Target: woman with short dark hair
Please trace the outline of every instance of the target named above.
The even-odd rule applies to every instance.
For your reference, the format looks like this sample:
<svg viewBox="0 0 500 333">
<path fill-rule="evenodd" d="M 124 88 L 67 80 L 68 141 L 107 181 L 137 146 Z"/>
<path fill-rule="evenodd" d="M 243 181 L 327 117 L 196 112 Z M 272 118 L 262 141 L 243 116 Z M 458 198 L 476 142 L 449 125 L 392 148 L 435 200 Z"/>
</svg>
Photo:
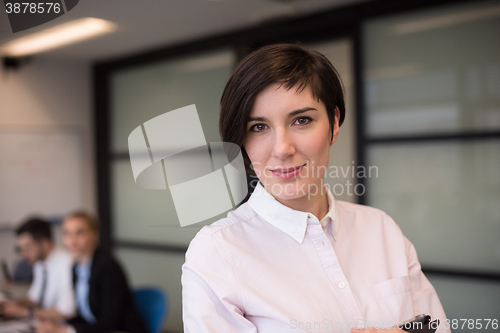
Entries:
<svg viewBox="0 0 500 333">
<path fill-rule="evenodd" d="M 247 122 L 257 94 L 266 87 L 273 83 L 280 82 L 287 91 L 293 87 L 299 92 L 308 87 L 311 91 L 314 98 L 322 101 L 325 105 L 332 135 L 335 122 L 335 112 L 340 112 L 337 121 L 341 126 L 345 117 L 345 106 L 342 86 L 340 77 L 330 62 L 324 55 L 307 49 L 297 44 L 282 44 L 264 47 L 243 59 L 231 76 L 226 85 L 221 99 L 220 128 L 221 139 L 225 142 L 231 142 L 239 145 L 242 150 L 246 168 L 248 173 L 255 175 L 245 150 L 244 141 L 247 131 Z"/>
<path fill-rule="evenodd" d="M 358 328 L 389 328 L 418 314 L 425 313 L 441 321 L 438 332 L 450 332 L 445 326 L 446 317 L 436 292 L 421 270 L 415 249 L 390 217 L 378 209 L 336 200 L 323 179 L 328 165 L 330 146 L 336 141 L 345 113 L 342 85 L 338 74 L 326 57 L 301 45 L 293 44 L 278 44 L 259 49 L 242 60 L 228 81 L 221 100 L 220 132 L 223 142 L 232 142 L 241 146 L 247 171 L 259 179 L 249 200 L 220 220 L 202 229 L 192 241 L 187 252 L 182 276 L 184 329 L 186 333 L 223 332 L 322 332 L 345 331 Z"/>
</svg>

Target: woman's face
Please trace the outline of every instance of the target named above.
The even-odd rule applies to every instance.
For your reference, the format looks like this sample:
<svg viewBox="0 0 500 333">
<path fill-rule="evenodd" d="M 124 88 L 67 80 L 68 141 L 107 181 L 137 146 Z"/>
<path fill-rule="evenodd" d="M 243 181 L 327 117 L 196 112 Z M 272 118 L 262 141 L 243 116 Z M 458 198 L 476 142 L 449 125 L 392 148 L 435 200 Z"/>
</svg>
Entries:
<svg viewBox="0 0 500 333">
<path fill-rule="evenodd" d="M 78 258 L 81 258 L 92 254 L 96 246 L 98 239 L 98 234 L 90 228 L 88 224 L 82 218 L 76 217 L 70 217 L 63 221 L 62 227 L 63 231 L 63 243 L 70 252 Z"/>
<path fill-rule="evenodd" d="M 267 190 L 275 197 L 283 200 L 296 199 L 311 194 L 320 193 L 322 189 L 322 179 L 328 165 L 330 145 L 335 141 L 338 131 L 338 119 L 334 127 L 334 136 L 332 141 L 329 121 L 325 105 L 313 97 L 310 89 L 306 87 L 302 92 L 297 93 L 296 87 L 287 89 L 276 83 L 268 86 L 256 96 L 248 121 L 244 146 L 257 176 Z"/>
</svg>

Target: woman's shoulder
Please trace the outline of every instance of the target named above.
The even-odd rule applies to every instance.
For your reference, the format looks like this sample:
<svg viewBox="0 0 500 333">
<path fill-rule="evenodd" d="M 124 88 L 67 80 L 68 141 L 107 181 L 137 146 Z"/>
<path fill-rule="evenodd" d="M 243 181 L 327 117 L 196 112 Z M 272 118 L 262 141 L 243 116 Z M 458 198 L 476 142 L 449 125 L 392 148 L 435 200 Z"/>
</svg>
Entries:
<svg viewBox="0 0 500 333">
<path fill-rule="evenodd" d="M 101 249 L 97 249 L 94 255 L 92 263 L 93 270 L 102 274 L 108 274 L 111 272 L 122 272 L 123 270 L 120 264 L 112 254 L 106 252 Z"/>
<path fill-rule="evenodd" d="M 335 200 L 335 204 L 338 209 L 350 214 L 361 214 L 376 217 L 388 217 L 388 214 L 384 211 L 378 208 L 361 204 L 354 203 L 345 201 Z"/>
<path fill-rule="evenodd" d="M 399 225 L 384 211 L 378 208 L 369 206 L 342 201 L 336 201 L 336 207 L 338 212 L 339 224 L 339 229 L 342 229 L 342 232 L 354 234 L 358 237 L 365 237 L 372 240 L 375 239 L 382 240 L 382 243 L 388 241 L 402 249 L 405 249 L 405 237 Z"/>
<path fill-rule="evenodd" d="M 401 233 L 400 227 L 398 225 L 384 210 L 370 206 L 343 201 L 336 201 L 336 206 L 340 220 L 349 221 L 353 223 L 361 224 L 367 227 L 371 226 L 374 227 L 382 227 L 394 229 L 396 232 Z"/>
<path fill-rule="evenodd" d="M 191 252 L 195 249 L 224 248 L 244 241 L 259 228 L 255 223 L 254 217 L 257 215 L 250 207 L 248 203 L 244 203 L 234 210 L 229 212 L 226 217 L 220 219 L 214 222 L 209 225 L 205 225 L 195 236 L 191 241 L 188 248 L 188 252 Z"/>
<path fill-rule="evenodd" d="M 215 235 L 219 233 L 237 233 L 240 228 L 241 230 L 242 224 L 248 223 L 256 214 L 250 207 L 248 203 L 244 203 L 234 210 L 228 212 L 227 216 L 218 220 L 214 222 L 209 225 L 204 226 L 198 233 L 199 234 Z"/>
</svg>

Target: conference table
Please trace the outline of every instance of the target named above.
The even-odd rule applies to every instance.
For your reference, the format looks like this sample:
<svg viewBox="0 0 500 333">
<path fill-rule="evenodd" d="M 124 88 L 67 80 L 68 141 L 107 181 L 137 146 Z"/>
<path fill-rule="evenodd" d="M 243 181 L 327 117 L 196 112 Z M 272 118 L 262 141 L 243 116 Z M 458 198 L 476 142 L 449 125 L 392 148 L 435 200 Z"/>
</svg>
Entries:
<svg viewBox="0 0 500 333">
<path fill-rule="evenodd" d="M 6 318 L 0 315 L 0 333 L 30 333 L 34 332 L 33 327 L 32 329 L 33 320 L 23 319 L 24 320 L 12 319 Z M 0 302 L 5 301 L 11 299 L 19 299 L 23 298 L 26 294 L 29 287 L 29 284 L 12 284 L 7 287 L 0 288 Z"/>
<path fill-rule="evenodd" d="M 26 320 L 0 320 L 0 333 L 33 333 L 34 331 L 32 327 L 32 321 Z"/>
</svg>

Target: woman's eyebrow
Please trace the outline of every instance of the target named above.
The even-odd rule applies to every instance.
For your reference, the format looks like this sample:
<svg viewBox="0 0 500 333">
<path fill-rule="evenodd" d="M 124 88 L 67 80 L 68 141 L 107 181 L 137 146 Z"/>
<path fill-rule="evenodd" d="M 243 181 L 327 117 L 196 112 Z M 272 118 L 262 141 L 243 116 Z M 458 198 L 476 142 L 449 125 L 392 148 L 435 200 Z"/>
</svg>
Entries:
<svg viewBox="0 0 500 333">
<path fill-rule="evenodd" d="M 268 120 L 264 117 L 249 117 L 248 120 L 248 122 L 255 121 L 264 121 Z"/>
<path fill-rule="evenodd" d="M 301 109 L 300 109 L 289 112 L 288 115 L 289 118 L 305 112 L 310 111 L 312 110 L 317 111 L 317 109 L 310 107 L 306 107 Z M 249 117 L 248 120 L 248 122 L 255 121 L 265 121 L 268 119 L 264 117 Z"/>
<path fill-rule="evenodd" d="M 293 111 L 291 111 L 288 115 L 288 117 L 292 117 L 305 112 L 310 111 L 312 110 L 317 111 L 317 109 L 311 107 L 307 107 L 305 108 L 300 109 Z"/>
</svg>

